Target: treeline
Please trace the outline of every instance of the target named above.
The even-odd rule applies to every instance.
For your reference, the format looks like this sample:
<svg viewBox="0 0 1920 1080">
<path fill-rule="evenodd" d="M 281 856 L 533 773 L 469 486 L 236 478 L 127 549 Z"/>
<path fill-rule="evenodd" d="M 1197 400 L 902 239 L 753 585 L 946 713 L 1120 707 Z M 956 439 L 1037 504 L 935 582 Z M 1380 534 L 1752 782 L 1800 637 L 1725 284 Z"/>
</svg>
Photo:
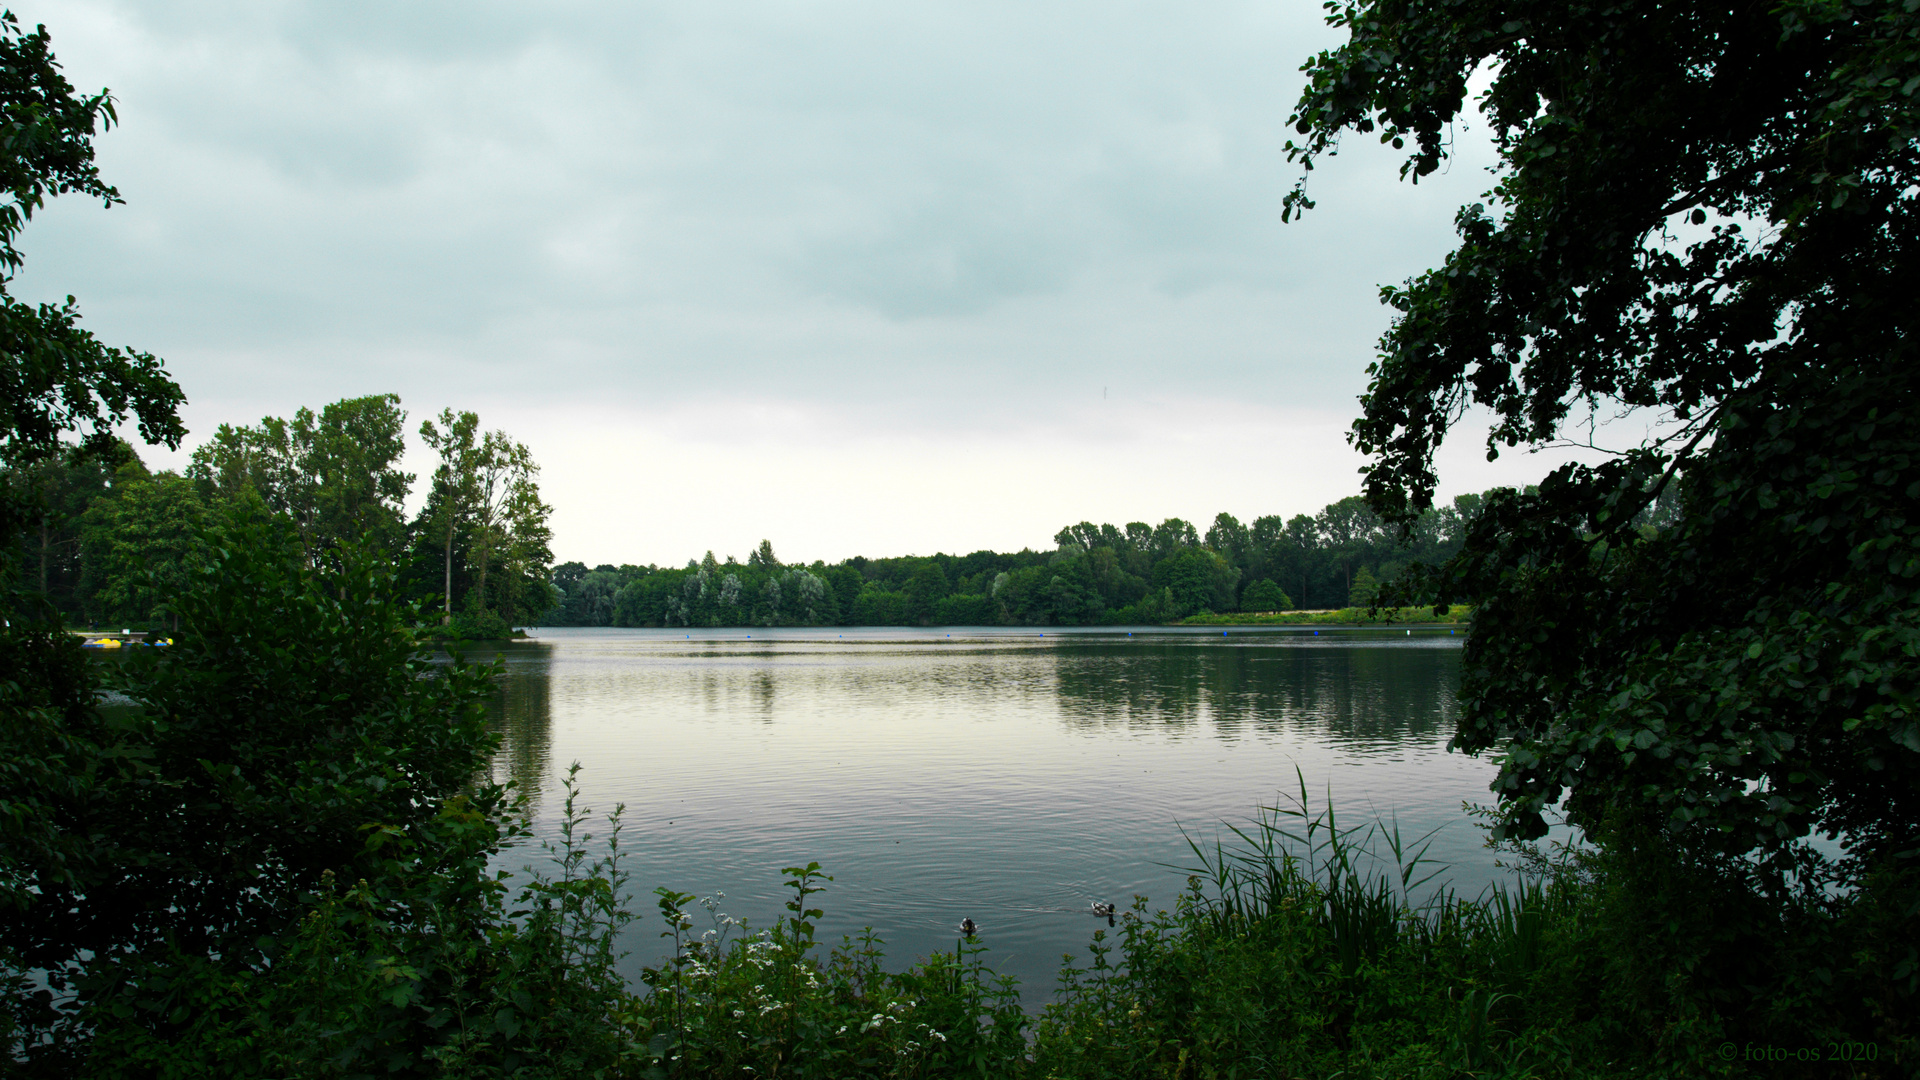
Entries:
<svg viewBox="0 0 1920 1080">
<path fill-rule="evenodd" d="M 551 625 L 665 627 L 860 625 L 1107 625 L 1169 622 L 1195 614 L 1331 608 L 1368 604 L 1408 563 L 1442 561 L 1456 551 L 1485 497 L 1474 493 L 1421 516 L 1409 535 L 1387 525 L 1356 496 L 1328 505 L 1318 515 L 1262 516 L 1247 524 L 1221 512 L 1203 534 L 1190 522 L 1171 517 L 1156 527 L 1137 522 L 1121 527 L 1083 522 L 1060 530 L 1051 550 L 874 559 L 854 557 L 835 564 L 783 565 L 766 540 L 743 561 L 707 555 L 680 568 L 562 564 L 552 574 L 557 604 L 543 621 Z"/>
<path fill-rule="evenodd" d="M 76 624 L 172 630 L 169 602 L 211 556 L 206 530 L 230 503 L 257 503 L 294 524 L 307 565 L 318 570 L 336 565 L 350 544 L 397 562 L 407 598 L 430 601 L 458 631 L 477 636 L 503 636 L 512 625 L 531 622 L 552 607 L 549 508 L 538 496 L 538 468 L 526 447 L 499 431 L 482 432 L 476 413 L 446 411 L 417 432 L 439 458 L 422 510 L 410 517 L 404 508 L 417 477 L 400 469 L 408 417 L 396 395 L 376 395 L 339 400 L 316 412 L 302 407 L 292 418 L 265 417 L 256 425 L 222 425 L 194 452 L 184 473 L 151 470 L 124 441 L 106 448 L 71 446 L 56 454 L 6 468 L 0 476 L 14 502 L 32 508 L 16 563 L 20 576 Z"/>
</svg>

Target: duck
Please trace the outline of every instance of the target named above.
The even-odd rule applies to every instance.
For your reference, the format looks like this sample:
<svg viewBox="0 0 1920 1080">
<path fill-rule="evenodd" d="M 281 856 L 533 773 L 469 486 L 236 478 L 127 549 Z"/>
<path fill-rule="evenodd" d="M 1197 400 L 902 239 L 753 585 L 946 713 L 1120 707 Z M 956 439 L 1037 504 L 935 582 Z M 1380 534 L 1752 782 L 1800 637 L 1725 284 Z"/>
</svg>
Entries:
<svg viewBox="0 0 1920 1080">
<path fill-rule="evenodd" d="M 962 919 L 958 928 L 961 933 L 970 938 L 976 935 L 978 930 L 977 924 L 969 917 Z"/>
<path fill-rule="evenodd" d="M 1091 912 L 1096 917 L 1105 917 L 1111 928 L 1116 925 L 1115 917 L 1116 907 L 1112 902 L 1096 901 L 1091 904 Z"/>
</svg>

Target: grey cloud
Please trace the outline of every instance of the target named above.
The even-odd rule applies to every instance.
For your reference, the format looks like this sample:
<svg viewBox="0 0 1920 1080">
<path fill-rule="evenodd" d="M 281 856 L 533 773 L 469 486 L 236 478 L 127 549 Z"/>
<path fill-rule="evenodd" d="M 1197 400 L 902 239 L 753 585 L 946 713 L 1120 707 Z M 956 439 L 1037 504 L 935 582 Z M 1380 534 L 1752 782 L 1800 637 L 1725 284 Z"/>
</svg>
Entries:
<svg viewBox="0 0 1920 1080">
<path fill-rule="evenodd" d="M 1266 4 L 654 4 L 72 3 L 38 10 L 76 82 L 115 88 L 124 125 L 100 141 L 102 166 L 130 202 L 110 212 L 57 202 L 29 233 L 25 293 L 77 294 L 102 336 L 163 352 L 195 395 L 371 391 L 562 398 L 570 392 L 655 401 L 697 397 L 730 380 L 771 394 L 865 400 L 900 414 L 961 426 L 1012 399 L 1042 410 L 1099 377 L 1165 392 L 1343 405 L 1352 398 L 1383 320 L 1374 287 L 1430 264 L 1446 246 L 1450 204 L 1471 193 L 1472 172 L 1417 190 L 1396 185 L 1384 154 L 1361 146 L 1315 176 L 1323 210 L 1282 229 L 1278 199 L 1295 177 L 1282 148 L 1300 60 L 1329 40 L 1314 11 Z"/>
</svg>

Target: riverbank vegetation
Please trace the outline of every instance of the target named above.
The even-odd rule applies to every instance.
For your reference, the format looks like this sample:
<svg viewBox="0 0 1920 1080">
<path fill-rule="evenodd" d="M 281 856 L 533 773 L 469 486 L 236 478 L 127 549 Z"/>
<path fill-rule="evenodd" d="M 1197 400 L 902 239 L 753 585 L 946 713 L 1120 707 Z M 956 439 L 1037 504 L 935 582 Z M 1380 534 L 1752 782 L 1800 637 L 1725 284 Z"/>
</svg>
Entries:
<svg viewBox="0 0 1920 1080">
<path fill-rule="evenodd" d="M 744 561 L 708 555 L 681 568 L 562 564 L 553 573 L 558 605 L 546 618 L 551 625 L 673 627 L 872 625 L 1153 625 L 1199 616 L 1284 611 L 1318 605 L 1371 607 L 1387 582 L 1409 565 L 1441 562 L 1455 554 L 1486 495 L 1470 495 L 1424 513 L 1408 534 L 1388 525 L 1356 496 L 1328 505 L 1318 515 L 1262 516 L 1247 524 L 1221 512 L 1203 534 L 1187 521 L 1168 518 L 1158 526 L 1081 523 L 1059 531 L 1050 550 L 876 559 L 850 558 L 834 565 L 782 566 L 765 540 Z M 1644 527 L 1658 527 L 1660 508 L 1643 513 Z"/>
</svg>

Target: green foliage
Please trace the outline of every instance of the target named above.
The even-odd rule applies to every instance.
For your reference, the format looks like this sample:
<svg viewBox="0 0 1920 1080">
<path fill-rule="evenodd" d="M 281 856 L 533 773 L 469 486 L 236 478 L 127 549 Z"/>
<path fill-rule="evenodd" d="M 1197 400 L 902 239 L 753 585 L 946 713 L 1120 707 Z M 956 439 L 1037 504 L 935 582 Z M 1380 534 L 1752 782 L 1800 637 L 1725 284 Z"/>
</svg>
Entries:
<svg viewBox="0 0 1920 1080">
<path fill-rule="evenodd" d="M 26 464 L 60 452 L 63 435 L 78 431 L 89 450 L 110 451 L 118 442 L 113 429 L 134 418 L 144 439 L 176 447 L 184 432 L 175 412 L 184 397 L 152 355 L 105 347 L 77 325 L 79 311 L 70 297 L 64 306 L 20 304 L 4 288 L 25 261 L 15 243 L 22 229 L 49 196 L 76 192 L 112 205 L 120 200 L 117 191 L 99 179 L 91 136 L 116 120 L 107 92 L 80 97 L 59 71 L 44 27 L 26 34 L 10 11 L 0 15 L 0 123 L 7 135 L 0 143 L 0 456 L 9 466 Z M 22 507 L 10 501 L 1 506 L 0 535 L 11 538 L 22 525 Z"/>
<path fill-rule="evenodd" d="M 19 550 L 19 580 L 71 617 L 82 611 L 91 588 L 83 579 L 88 562 L 83 555 L 84 517 L 95 501 L 109 494 L 120 469 L 138 464 L 138 456 L 123 442 L 101 453 L 71 446 L 33 461 L 0 470 L 0 481 L 7 489 L 0 497 L 20 509 L 24 518 Z"/>
<path fill-rule="evenodd" d="M 196 994 L 258 976 L 326 873 L 385 883 L 397 864 L 426 875 L 483 869 L 488 843 L 456 827 L 455 799 L 484 832 L 495 827 L 505 793 L 472 783 L 493 745 L 479 703 L 492 691 L 487 671 L 432 663 L 417 640 L 418 610 L 395 602 L 392 569 L 358 548 L 345 548 L 339 569 L 320 573 L 307 566 L 294 525 L 237 508 L 208 538 L 208 563 L 171 603 L 182 625 L 172 647 L 128 656 L 117 686 L 134 704 L 103 717 L 94 712 L 90 682 L 67 692 L 65 713 L 39 709 L 39 743 L 59 745 L 77 782 L 27 788 L 38 822 L 32 856 L 9 866 L 9 903 L 22 911 L 0 930 L 0 947 L 20 970 L 41 973 L 46 986 L 15 1005 L 26 1057 L 49 1074 L 75 1070 L 95 1038 L 176 1041 L 204 1019 Z"/>
<path fill-rule="evenodd" d="M 659 888 L 659 910 L 675 949 L 669 960 L 642 973 L 653 993 L 638 1004 L 638 1028 L 651 1034 L 646 1053 L 656 1075 L 680 1077 L 790 1076 L 803 1077 L 1023 1076 L 1027 1062 L 1027 1018 L 1010 979 L 992 977 L 982 957 L 986 950 L 975 936 L 961 939 L 951 954 L 936 954 L 900 972 L 883 971 L 883 943 L 870 929 L 817 956 L 813 921 L 824 913 L 809 900 L 829 880 L 813 863 L 783 870 L 793 894 L 786 918 L 759 933 L 718 909 L 722 896 L 700 901 L 712 926 L 695 937 L 692 895 Z"/>
<path fill-rule="evenodd" d="M 1679 979 L 1731 995 L 1770 985 L 1790 1000 L 1827 991 L 1782 985 L 1754 963 L 1781 963 L 1777 931 L 1840 911 L 1888 910 L 1909 892 L 1920 845 L 1920 523 L 1920 430 L 1913 280 L 1920 279 L 1920 10 L 1908 0 L 1752 5 L 1361 0 L 1329 9 L 1349 42 L 1314 59 L 1294 123 L 1307 140 L 1292 152 L 1309 165 L 1348 129 L 1413 144 L 1402 174 L 1425 176 L 1441 166 L 1473 72 L 1491 73 L 1479 105 L 1500 153 L 1494 190 L 1456 217 L 1460 243 L 1444 265 L 1382 295 L 1399 313 L 1382 346 L 1352 439 L 1369 456 L 1367 499 L 1381 515 L 1404 521 L 1432 502 L 1435 450 L 1470 403 L 1494 414 L 1488 449 L 1592 438 L 1594 419 L 1638 409 L 1651 431 L 1598 466 L 1563 465 L 1532 491 L 1497 494 L 1480 509 L 1457 556 L 1417 584 L 1426 596 L 1474 604 L 1475 631 L 1465 649 L 1456 749 L 1497 754 L 1500 835 L 1540 836 L 1551 805 L 1606 842 L 1647 923 L 1673 932 L 1623 934 L 1643 983 Z M 1814 966 L 1829 979 L 1850 965 L 1859 993 L 1890 1017 L 1914 1013 L 1912 968 L 1851 966 L 1844 951 Z M 1910 947 L 1910 929 L 1885 939 L 1892 956 Z"/>
<path fill-rule="evenodd" d="M 1293 607 L 1292 601 L 1278 584 L 1269 579 L 1264 579 L 1250 584 L 1242 592 L 1239 606 L 1241 611 L 1252 612 L 1279 612 Z"/>
<path fill-rule="evenodd" d="M 499 824 L 458 798 L 447 803 L 435 825 L 461 840 L 462 864 L 423 872 L 404 839 L 379 878 L 342 890 L 330 876 L 272 969 L 251 987 L 245 1023 L 250 1030 L 249 1064 L 266 1074 L 328 1077 L 376 1074 L 410 1076 L 604 1076 L 633 1056 L 628 1035 L 633 1001 L 616 969 L 615 937 L 632 918 L 620 905 L 627 879 L 620 865 L 620 808 L 609 814 L 604 854 L 592 855 L 591 812 L 579 806 L 573 766 L 566 780 L 559 841 L 544 846 L 553 860 L 551 873 L 537 874 L 515 893 L 509 907 L 506 884 L 485 874 L 485 856 L 499 846 Z"/>
<path fill-rule="evenodd" d="M 456 593 L 456 550 L 460 555 L 459 575 L 470 583 L 466 603 L 480 612 L 497 609 L 503 621 L 529 620 L 552 609 L 556 598 L 547 582 L 552 556 L 549 548 L 551 507 L 542 501 L 536 480 L 539 470 L 528 448 L 501 431 L 481 432 L 476 413 L 445 410 L 438 419 L 424 421 L 419 434 L 440 458 L 430 495 L 415 529 L 418 538 L 438 540 L 443 558 L 443 619 L 451 624 Z"/>
<path fill-rule="evenodd" d="M 1136 521 L 1123 529 L 1084 522 L 1059 531 L 1056 550 L 882 559 L 853 558 L 836 565 L 784 566 L 764 539 L 743 563 L 732 557 L 691 562 L 683 569 L 567 563 L 553 570 L 556 606 L 543 617 L 551 624 L 673 627 L 875 625 L 1106 625 L 1167 623 L 1202 612 L 1271 611 L 1296 606 L 1282 582 L 1299 582 L 1300 594 L 1346 605 L 1355 581 L 1362 589 L 1404 564 L 1441 561 L 1456 550 L 1468 520 L 1485 499 L 1474 495 L 1420 517 L 1410 536 L 1400 536 L 1355 497 L 1330 505 L 1318 517 L 1262 517 L 1248 527 L 1221 513 L 1203 539 L 1189 522 L 1171 518 L 1155 528 Z"/>
<path fill-rule="evenodd" d="M 1743 1056 L 1745 1047 L 1788 1047 L 1826 1061 L 1836 1047 L 1852 1044 L 1874 1058 L 1836 1066 L 1857 1076 L 1905 1076 L 1920 1044 L 1859 1005 L 1857 980 L 1869 966 L 1847 948 L 1864 943 L 1850 918 L 1885 919 L 1856 905 L 1840 917 L 1815 915 L 1720 949 L 1714 909 L 1727 895 L 1699 880 L 1672 883 L 1688 900 L 1639 894 L 1643 875 L 1610 849 L 1517 850 L 1529 874 L 1471 900 L 1426 888 L 1435 874 L 1420 840 L 1407 840 L 1389 822 L 1343 827 L 1329 808 L 1310 813 L 1304 789 L 1292 803 L 1265 811 L 1230 847 L 1195 845 L 1196 873 L 1173 910 L 1149 914 L 1144 896 L 1125 914 L 1117 945 L 1097 931 L 1084 968 L 1067 960 L 1059 997 L 1038 1023 L 1031 1074 L 1051 1077 L 1286 1076 L 1806 1076 L 1804 1057 L 1773 1064 Z M 1616 943 L 1651 930 L 1672 948 L 1665 969 L 1647 966 L 1648 954 Z M 1649 923 L 1686 910 L 1687 926 Z M 1718 967 L 1737 957 L 1746 982 Z M 1798 966 L 1822 957 L 1824 976 Z"/>
<path fill-rule="evenodd" d="M 311 559 L 328 557 L 335 547 L 350 540 L 374 544 L 390 558 L 400 554 L 407 530 L 401 507 L 415 478 L 396 467 L 404 451 L 405 413 L 397 396 L 389 394 L 346 399 L 326 405 L 318 415 L 302 407 L 290 421 L 268 416 L 256 427 L 220 425 L 212 437 L 195 450 L 186 474 L 206 502 L 234 500 L 250 494 L 297 523 Z"/>
<path fill-rule="evenodd" d="M 171 599 L 207 566 L 209 554 L 202 535 L 207 525 L 206 509 L 189 482 L 171 473 L 150 475 L 135 462 L 118 470 L 111 492 L 96 498 L 80 521 L 81 548 L 84 564 L 80 594 L 85 612 L 92 620 L 147 625 L 163 622 Z"/>
</svg>

